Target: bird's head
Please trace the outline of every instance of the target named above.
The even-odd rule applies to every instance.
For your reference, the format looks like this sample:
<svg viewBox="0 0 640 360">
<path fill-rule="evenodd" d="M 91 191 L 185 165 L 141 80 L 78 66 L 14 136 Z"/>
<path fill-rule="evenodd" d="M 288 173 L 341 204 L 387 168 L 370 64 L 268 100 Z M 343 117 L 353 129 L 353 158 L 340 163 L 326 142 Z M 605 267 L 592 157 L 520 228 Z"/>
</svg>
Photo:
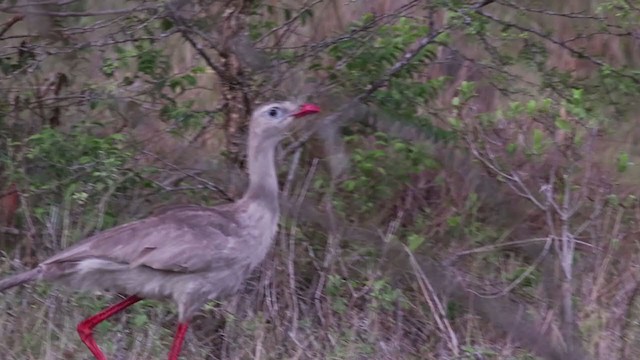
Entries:
<svg viewBox="0 0 640 360">
<path fill-rule="evenodd" d="M 297 103 L 285 101 L 286 102 L 276 102 L 260 106 L 253 113 L 251 121 L 251 130 L 253 134 L 264 138 L 275 139 L 279 140 L 287 131 L 292 123 L 297 119 L 319 112 L 320 108 L 317 105 L 308 103 Z"/>
</svg>

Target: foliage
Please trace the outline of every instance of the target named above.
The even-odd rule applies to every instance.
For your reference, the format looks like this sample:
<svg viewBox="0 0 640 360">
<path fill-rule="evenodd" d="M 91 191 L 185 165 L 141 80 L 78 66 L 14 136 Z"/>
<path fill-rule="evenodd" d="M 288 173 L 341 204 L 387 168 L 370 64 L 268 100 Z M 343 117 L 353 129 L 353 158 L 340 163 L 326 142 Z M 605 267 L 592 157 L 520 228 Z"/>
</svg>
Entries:
<svg viewBox="0 0 640 360">
<path fill-rule="evenodd" d="M 326 51 L 336 66 L 324 66 L 319 63 L 312 63 L 309 69 L 322 69 L 329 72 L 329 79 L 349 93 L 358 93 L 366 90 L 372 82 L 384 76 L 386 71 L 402 57 L 407 48 L 421 38 L 428 35 L 432 30 L 421 21 L 408 17 L 401 17 L 392 24 L 379 26 L 365 38 L 353 38 L 334 45 Z M 434 59 L 437 47 L 435 44 L 426 47 L 410 62 L 402 68 L 390 81 L 387 87 L 378 91 L 373 95 L 375 103 L 379 105 L 381 109 L 410 122 L 434 131 L 430 119 L 419 110 L 426 100 L 433 99 L 443 88 L 445 81 L 443 77 L 427 79 L 419 75 L 425 65 Z M 352 31 L 366 26 L 376 19 L 370 12 L 351 25 Z M 445 33 L 436 40 L 446 44 L 448 34 Z"/>
<path fill-rule="evenodd" d="M 378 206 L 382 203 L 392 203 L 394 198 L 406 183 L 412 174 L 420 173 L 424 171 L 437 169 L 437 163 L 431 158 L 423 147 L 398 139 L 391 138 L 385 133 L 377 132 L 370 138 L 358 136 L 346 137 L 347 142 L 354 147 L 351 157 L 354 167 L 350 178 L 341 182 L 340 187 L 345 192 L 340 195 L 342 206 L 365 216 L 370 216 L 379 210 Z"/>
<path fill-rule="evenodd" d="M 90 133 L 90 127 L 80 125 L 67 134 L 54 129 L 45 129 L 40 132 L 29 137 L 24 145 L 26 146 L 25 156 L 34 172 L 30 179 L 31 184 L 36 190 L 48 189 L 60 182 L 72 177 L 81 177 L 84 182 L 102 190 L 116 180 L 131 154 L 123 148 L 125 137 L 121 134 L 112 134 L 105 137 L 98 137 Z"/>
</svg>

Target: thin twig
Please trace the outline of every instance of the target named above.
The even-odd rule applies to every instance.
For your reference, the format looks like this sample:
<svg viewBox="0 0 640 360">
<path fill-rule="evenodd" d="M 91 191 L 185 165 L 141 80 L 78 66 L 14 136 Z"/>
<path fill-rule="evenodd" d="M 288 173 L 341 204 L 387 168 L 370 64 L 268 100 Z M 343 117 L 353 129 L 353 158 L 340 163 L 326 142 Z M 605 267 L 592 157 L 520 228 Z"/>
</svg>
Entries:
<svg viewBox="0 0 640 360">
<path fill-rule="evenodd" d="M 448 320 L 444 307 L 438 297 L 427 276 L 422 270 L 410 249 L 406 245 L 402 244 L 403 247 L 408 255 L 415 275 L 424 297 L 432 311 L 432 314 L 438 326 L 443 333 L 447 334 L 446 339 L 449 346 L 456 358 L 459 357 L 459 342 L 457 336 Z"/>
<path fill-rule="evenodd" d="M 4 24 L 3 24 L 1 29 L 0 30 L 0 37 L 1 37 L 15 24 L 20 21 L 24 19 L 25 16 L 23 14 L 19 14 L 14 16 L 8 21 Z"/>
<path fill-rule="evenodd" d="M 151 157 L 160 161 L 175 170 L 186 176 L 194 179 L 205 184 L 208 189 L 213 190 L 219 193 L 224 199 L 229 201 L 233 201 L 233 198 L 223 189 L 217 185 L 211 182 L 196 175 L 187 172 L 183 170 L 177 166 L 163 159 L 159 156 L 147 150 L 144 150 L 140 152 Z"/>
<path fill-rule="evenodd" d="M 22 231 L 16 228 L 10 227 L 0 226 L 0 233 L 10 234 L 15 235 L 19 235 L 23 233 Z"/>
<path fill-rule="evenodd" d="M 543 249 L 539 255 L 529 267 L 512 282 L 505 288 L 498 292 L 490 294 L 482 294 L 470 289 L 467 290 L 480 297 L 487 298 L 495 298 L 503 296 L 507 294 L 516 287 L 533 272 L 546 256 L 548 253 L 552 243 L 553 237 L 548 237 Z"/>
<path fill-rule="evenodd" d="M 281 29 L 286 28 L 290 25 L 296 21 L 306 12 L 312 8 L 316 5 L 325 0 L 316 0 L 310 4 L 305 6 L 305 7 L 298 11 L 298 13 L 293 16 L 287 21 L 281 25 L 273 28 L 260 37 L 255 43 L 258 44 L 262 42 L 263 40 L 267 38 L 275 32 Z"/>
<path fill-rule="evenodd" d="M 534 238 L 530 239 L 520 240 L 497 244 L 488 245 L 473 249 L 458 252 L 453 255 L 453 259 L 463 256 L 485 252 L 493 251 L 501 248 L 517 246 L 541 242 L 547 242 L 549 238 L 548 237 L 544 238 Z M 599 247 L 580 240 L 576 240 L 576 243 L 592 248 L 596 250 L 602 251 L 603 249 Z"/>
</svg>

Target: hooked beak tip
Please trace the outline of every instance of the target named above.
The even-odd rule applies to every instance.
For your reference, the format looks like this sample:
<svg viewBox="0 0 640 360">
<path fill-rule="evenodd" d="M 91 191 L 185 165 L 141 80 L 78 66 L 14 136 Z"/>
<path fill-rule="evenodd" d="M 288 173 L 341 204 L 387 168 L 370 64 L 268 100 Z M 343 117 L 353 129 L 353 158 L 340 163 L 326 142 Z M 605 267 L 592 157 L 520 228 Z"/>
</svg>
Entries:
<svg viewBox="0 0 640 360">
<path fill-rule="evenodd" d="M 320 107 L 314 104 L 309 103 L 305 103 L 300 106 L 297 112 L 295 112 L 292 116 L 297 118 L 316 113 L 321 112 Z"/>
</svg>

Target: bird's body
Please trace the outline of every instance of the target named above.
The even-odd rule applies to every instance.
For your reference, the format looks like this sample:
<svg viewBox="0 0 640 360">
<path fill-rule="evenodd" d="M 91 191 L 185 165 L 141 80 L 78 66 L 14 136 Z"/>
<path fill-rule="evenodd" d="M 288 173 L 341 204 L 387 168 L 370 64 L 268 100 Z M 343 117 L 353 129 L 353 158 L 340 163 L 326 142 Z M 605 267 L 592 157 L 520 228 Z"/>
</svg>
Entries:
<svg viewBox="0 0 640 360">
<path fill-rule="evenodd" d="M 248 189 L 243 198 L 234 203 L 211 207 L 192 205 L 178 205 L 147 218 L 115 227 L 88 238 L 42 262 L 37 268 L 0 281 L 0 291 L 32 280 L 43 280 L 63 284 L 74 289 L 111 291 L 126 294 L 130 297 L 79 324 L 78 329 L 81 337 L 98 360 L 106 359 L 92 339 L 92 330 L 97 324 L 141 299 L 172 299 L 178 307 L 179 325 L 169 359 L 176 360 L 186 331 L 188 321 L 209 299 L 221 299 L 236 292 L 249 273 L 264 259 L 276 233 L 279 218 L 278 187 L 275 166 L 275 148 L 291 119 L 320 111 L 313 105 L 296 106 L 290 103 L 264 105 L 255 112 L 250 125 L 248 156 L 250 181 Z"/>
<path fill-rule="evenodd" d="M 116 227 L 89 238 L 40 264 L 42 278 L 60 283 L 77 290 L 101 290 L 133 295 L 148 299 L 172 299 L 178 305 L 179 321 L 188 320 L 207 300 L 221 298 L 236 292 L 243 279 L 261 262 L 270 246 L 277 227 L 277 215 L 265 215 L 257 205 L 240 202 L 212 208 L 188 205 L 176 207 L 155 216 Z M 264 230 L 258 233 L 253 228 Z M 166 244 L 169 239 L 175 243 Z"/>
</svg>

